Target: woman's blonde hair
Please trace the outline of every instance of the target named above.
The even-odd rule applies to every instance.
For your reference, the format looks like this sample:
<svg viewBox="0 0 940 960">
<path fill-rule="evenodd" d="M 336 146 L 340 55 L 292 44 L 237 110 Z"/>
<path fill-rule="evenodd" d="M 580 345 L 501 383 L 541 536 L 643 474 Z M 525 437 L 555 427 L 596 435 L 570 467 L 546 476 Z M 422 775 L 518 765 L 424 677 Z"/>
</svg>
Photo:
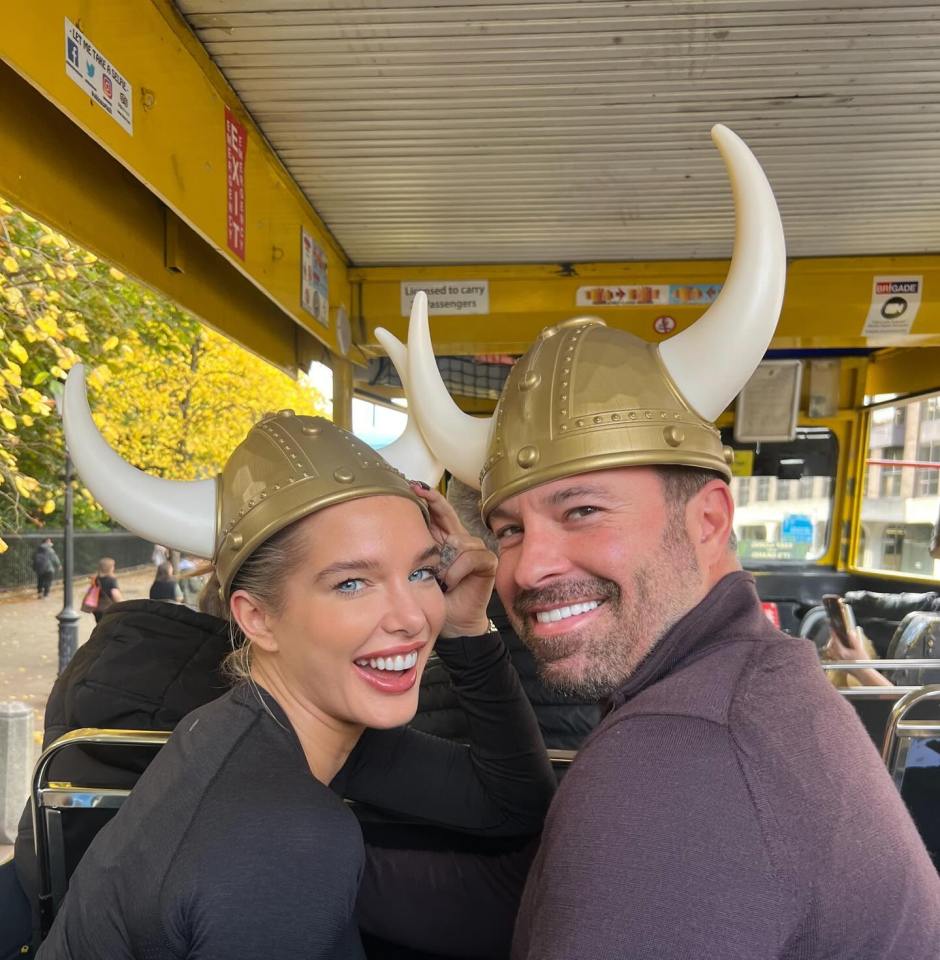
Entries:
<svg viewBox="0 0 940 960">
<path fill-rule="evenodd" d="M 302 518 L 284 528 L 256 548 L 243 563 L 232 582 L 231 591 L 244 590 L 271 614 L 277 615 L 282 611 L 284 600 L 284 583 L 303 561 L 306 550 Z M 251 643 L 232 616 L 229 605 L 222 600 L 219 577 L 213 572 L 199 596 L 198 609 L 228 622 L 232 650 L 222 663 L 222 673 L 234 682 L 250 679 L 251 657 Z"/>
<path fill-rule="evenodd" d="M 108 557 L 101 557 L 98 562 L 98 569 L 97 571 L 99 575 L 106 576 L 113 574 L 115 570 L 116 564 L 115 559 Z"/>
</svg>

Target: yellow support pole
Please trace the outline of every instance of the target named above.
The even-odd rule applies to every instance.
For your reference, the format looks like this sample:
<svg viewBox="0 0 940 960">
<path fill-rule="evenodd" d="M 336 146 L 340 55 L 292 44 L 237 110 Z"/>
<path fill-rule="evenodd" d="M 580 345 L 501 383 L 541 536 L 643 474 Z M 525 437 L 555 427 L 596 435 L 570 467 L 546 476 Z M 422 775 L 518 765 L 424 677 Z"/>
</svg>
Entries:
<svg viewBox="0 0 940 960">
<path fill-rule="evenodd" d="M 333 379 L 333 420 L 336 425 L 348 431 L 352 431 L 353 370 L 351 361 L 338 357 L 333 357 L 332 361 Z"/>
</svg>

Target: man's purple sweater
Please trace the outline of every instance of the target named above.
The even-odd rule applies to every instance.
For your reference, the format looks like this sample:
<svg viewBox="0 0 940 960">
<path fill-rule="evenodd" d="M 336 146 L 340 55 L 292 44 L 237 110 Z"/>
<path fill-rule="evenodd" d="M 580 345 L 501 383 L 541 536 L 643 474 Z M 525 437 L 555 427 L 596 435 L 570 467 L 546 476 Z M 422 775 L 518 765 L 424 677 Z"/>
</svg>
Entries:
<svg viewBox="0 0 940 960">
<path fill-rule="evenodd" d="M 940 880 L 879 756 L 851 708 L 828 683 L 810 643 L 775 631 L 761 610 L 751 576 L 739 572 L 728 575 L 660 641 L 629 682 L 613 696 L 610 713 L 586 743 L 555 797 L 522 901 L 513 943 L 513 960 L 656 960 L 842 960 L 908 960 L 940 957 Z"/>
</svg>

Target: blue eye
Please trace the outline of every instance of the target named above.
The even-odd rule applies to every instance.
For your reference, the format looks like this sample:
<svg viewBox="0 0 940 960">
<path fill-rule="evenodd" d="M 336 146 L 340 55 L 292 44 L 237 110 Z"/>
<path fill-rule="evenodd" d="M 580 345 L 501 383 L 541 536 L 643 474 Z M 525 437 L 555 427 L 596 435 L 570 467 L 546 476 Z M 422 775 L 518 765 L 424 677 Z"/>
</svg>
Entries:
<svg viewBox="0 0 940 960">
<path fill-rule="evenodd" d="M 434 579 L 434 572 L 429 566 L 412 572 L 409 576 L 409 582 L 422 582 L 430 579 Z"/>
<path fill-rule="evenodd" d="M 357 578 L 351 578 L 353 579 L 348 579 L 336 585 L 335 589 L 340 593 L 349 594 L 359 592 L 364 587 L 364 580 Z"/>
</svg>

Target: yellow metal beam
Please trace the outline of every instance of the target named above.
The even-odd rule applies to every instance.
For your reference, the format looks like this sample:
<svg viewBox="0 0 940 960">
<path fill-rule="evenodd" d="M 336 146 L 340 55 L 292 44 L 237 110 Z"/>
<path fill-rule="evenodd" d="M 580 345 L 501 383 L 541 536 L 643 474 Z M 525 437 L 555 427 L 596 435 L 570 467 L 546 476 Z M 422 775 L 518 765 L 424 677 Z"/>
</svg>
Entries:
<svg viewBox="0 0 940 960">
<path fill-rule="evenodd" d="M 654 285 L 671 285 L 693 289 L 722 283 L 729 267 L 727 261 L 689 261 L 681 262 L 599 263 L 517 266 L 497 265 L 353 268 L 349 273 L 353 282 L 361 285 L 361 310 L 367 351 L 377 350 L 374 329 L 383 325 L 402 337 L 407 323 L 401 311 L 401 283 L 406 282 L 489 280 L 489 314 L 432 317 L 431 327 L 437 353 L 522 352 L 545 326 L 579 314 L 591 313 L 648 341 L 661 341 L 668 334 L 656 332 L 656 320 L 666 315 L 676 323 L 669 334 L 683 330 L 701 316 L 704 307 L 693 302 L 659 306 L 577 306 L 578 288 L 612 286 L 637 289 Z M 786 297 L 773 348 L 869 347 L 940 344 L 940 256 L 795 260 L 789 265 Z M 873 279 L 876 275 L 923 276 L 924 297 L 910 333 L 867 340 L 862 334 L 872 297 Z"/>
<path fill-rule="evenodd" d="M 301 308 L 301 227 L 314 237 L 327 256 L 331 312 L 341 305 L 350 307 L 346 257 L 268 145 L 170 0 L 44 0 L 7 4 L 0 39 L 0 57 L 136 177 L 217 252 L 288 315 L 331 348 L 336 348 L 334 323 L 325 328 Z M 133 132 L 129 133 L 85 93 L 66 71 L 66 20 L 70 20 L 131 84 Z M 244 259 L 228 248 L 226 107 L 248 131 L 244 175 L 246 229 Z"/>
<path fill-rule="evenodd" d="M 10 68 L 0 64 L 0 193 L 79 243 L 175 301 L 180 306 L 292 375 L 323 355 L 323 347 L 168 210 L 165 205 Z"/>
<path fill-rule="evenodd" d="M 902 395 L 922 393 L 940 388 L 940 348 L 934 347 L 928 349 L 912 350 L 887 350 L 874 356 L 868 368 L 866 382 L 866 393 L 870 396 L 885 394 L 897 394 Z"/>
</svg>

